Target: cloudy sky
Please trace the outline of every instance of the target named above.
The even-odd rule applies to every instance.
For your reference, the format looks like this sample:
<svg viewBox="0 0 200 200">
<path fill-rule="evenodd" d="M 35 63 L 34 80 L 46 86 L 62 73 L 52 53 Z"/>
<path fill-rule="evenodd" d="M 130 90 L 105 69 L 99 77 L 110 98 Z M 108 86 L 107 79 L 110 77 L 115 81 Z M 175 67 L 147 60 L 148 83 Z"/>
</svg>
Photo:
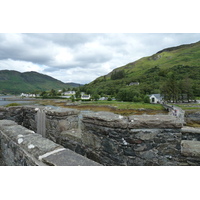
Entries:
<svg viewBox="0 0 200 200">
<path fill-rule="evenodd" d="M 99 34 L 95 33 L 54 33 L 50 34 L 46 33 L 35 34 L 7 33 L 0 33 L 0 70 L 16 70 L 21 72 L 32 71 L 36 71 L 40 73 L 46 74 L 64 82 L 75 82 L 84 84 L 92 81 L 98 77 L 107 74 L 115 68 L 122 66 L 145 56 L 149 56 L 165 48 L 183 44 L 187 44 L 199 41 L 200 39 L 200 34 L 196 33 L 193 34 L 189 33 L 180 34 L 172 33 L 161 33 L 151 34 L 145 33 L 141 34 L 137 33 L 103 33 Z"/>
</svg>

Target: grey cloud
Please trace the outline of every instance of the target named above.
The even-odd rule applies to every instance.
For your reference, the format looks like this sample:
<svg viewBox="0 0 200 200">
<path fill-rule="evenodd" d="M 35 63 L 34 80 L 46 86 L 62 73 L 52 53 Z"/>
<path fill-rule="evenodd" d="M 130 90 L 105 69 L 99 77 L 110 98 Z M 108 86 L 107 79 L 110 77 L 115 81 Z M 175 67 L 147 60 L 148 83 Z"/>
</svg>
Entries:
<svg viewBox="0 0 200 200">
<path fill-rule="evenodd" d="M 45 69 L 44 68 L 43 72 L 53 72 L 61 70 L 60 69 L 52 67 L 49 67 Z"/>
<path fill-rule="evenodd" d="M 42 43 L 38 41 L 33 41 L 35 40 L 31 38 L 27 38 L 27 36 L 23 34 L 21 36 L 22 41 L 16 41 L 10 42 L 8 38 L 7 40 L 4 34 L 0 34 L 0 59 L 8 59 L 19 60 L 28 61 L 40 64 L 45 64 L 51 57 L 52 56 L 48 48 L 44 49 L 45 45 L 44 44 L 48 44 L 48 42 L 47 41 Z"/>
<path fill-rule="evenodd" d="M 85 43 L 94 41 L 100 34 L 82 34 L 74 33 L 76 34 L 70 33 L 68 34 L 58 33 L 55 34 L 20 34 L 21 42 L 13 43 L 6 39 L 5 34 L 0 34 L 0 59 L 6 59 L 21 60 L 28 61 L 40 64 L 47 65 L 57 66 L 56 64 L 52 64 L 52 60 L 54 55 L 54 48 L 64 47 L 73 48 L 76 56 L 80 50 L 79 47 Z M 78 57 L 76 59 L 81 62 L 86 62 L 87 60 L 90 62 L 102 62 L 105 60 L 109 60 L 109 55 L 96 54 L 96 56 L 93 52 L 93 55 L 85 55 L 86 56 L 84 59 L 84 55 Z"/>
<path fill-rule="evenodd" d="M 64 47 L 68 46 L 69 47 L 75 47 L 75 46 L 83 44 L 87 42 L 93 41 L 98 35 L 99 34 L 81 33 L 49 33 L 47 34 L 41 33 L 39 34 L 26 34 L 27 36 L 36 40 L 37 41 L 47 41 L 52 43 L 57 44 Z"/>
<path fill-rule="evenodd" d="M 80 63 L 86 64 L 86 63 L 90 64 L 95 63 L 102 63 L 107 62 L 112 59 L 113 56 L 111 54 L 97 53 L 96 54 L 92 54 L 82 55 L 76 56 L 77 61 Z"/>
<path fill-rule="evenodd" d="M 11 59 L 15 61 L 28 61 L 39 66 L 41 70 L 48 73 L 57 74 L 61 72 L 72 70 L 80 74 L 90 73 L 92 78 L 99 75 L 103 75 L 107 73 L 107 71 L 134 61 L 142 57 L 151 55 L 165 48 L 190 43 L 196 42 L 200 40 L 200 33 L 181 33 L 177 34 L 173 33 L 120 33 L 104 33 L 100 34 L 94 33 L 53 33 L 49 34 L 43 33 L 39 34 L 33 33 L 35 34 L 26 33 L 28 34 L 18 34 L 14 35 L 4 34 L 0 34 L 0 60 L 6 60 Z M 55 57 L 59 54 L 61 54 L 58 59 Z M 68 54 L 69 54 L 69 58 L 65 59 Z M 74 74 L 73 77 L 77 77 Z M 104 66 L 104 68 L 100 67 Z"/>
</svg>

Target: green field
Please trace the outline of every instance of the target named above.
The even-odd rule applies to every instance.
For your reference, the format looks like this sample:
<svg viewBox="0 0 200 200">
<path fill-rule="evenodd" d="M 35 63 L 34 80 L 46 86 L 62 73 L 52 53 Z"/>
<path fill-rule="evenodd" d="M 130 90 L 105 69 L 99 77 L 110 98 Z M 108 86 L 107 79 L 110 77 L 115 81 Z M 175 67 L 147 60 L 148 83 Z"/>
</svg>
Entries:
<svg viewBox="0 0 200 200">
<path fill-rule="evenodd" d="M 99 105 L 106 106 L 112 106 L 117 108 L 118 109 L 136 109 L 136 110 L 140 109 L 144 109 L 159 110 L 163 110 L 163 106 L 159 104 L 155 104 L 141 103 L 127 102 L 111 101 L 90 101 L 86 102 L 82 102 L 81 105 L 92 105 L 101 106 Z"/>
<path fill-rule="evenodd" d="M 190 103 L 186 104 L 172 104 L 179 107 L 184 110 L 193 110 L 200 109 L 200 104 L 197 104 Z"/>
</svg>

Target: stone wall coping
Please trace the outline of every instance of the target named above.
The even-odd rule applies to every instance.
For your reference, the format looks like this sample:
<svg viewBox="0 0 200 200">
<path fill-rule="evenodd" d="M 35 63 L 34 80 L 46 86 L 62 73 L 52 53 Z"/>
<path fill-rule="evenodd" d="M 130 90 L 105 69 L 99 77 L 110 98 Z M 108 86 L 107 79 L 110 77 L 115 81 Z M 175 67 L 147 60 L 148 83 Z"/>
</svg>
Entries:
<svg viewBox="0 0 200 200">
<path fill-rule="evenodd" d="M 17 125 L 17 123 L 13 121 L 9 120 L 0 120 L 0 130 L 2 130 L 2 128 L 6 126 L 10 126 Z"/>
<path fill-rule="evenodd" d="M 182 124 L 180 120 L 174 116 L 166 115 L 133 115 L 128 117 L 129 121 L 128 129 L 129 128 L 178 128 L 176 129 L 182 128 L 183 125 Z"/>
<path fill-rule="evenodd" d="M 127 128 L 128 121 L 127 117 L 123 116 L 108 112 L 88 112 L 90 113 L 86 113 L 82 114 L 82 119 L 83 123 L 86 123 L 93 124 L 106 127 L 121 128 Z"/>
<path fill-rule="evenodd" d="M 122 122 L 122 120 L 127 121 L 127 117 L 120 115 L 109 112 L 103 112 L 99 111 L 101 112 L 92 112 L 84 113 L 82 114 L 83 118 L 98 119 L 98 120 L 109 121 L 117 121 L 121 120 Z"/>
<path fill-rule="evenodd" d="M 111 127 L 132 128 L 173 128 L 178 129 L 182 128 L 183 124 L 182 124 L 180 119 L 175 117 L 176 116 L 164 115 L 136 115 L 128 116 L 128 117 L 115 114 L 107 112 L 91 112 L 87 113 L 83 113 L 83 122 L 93 123 L 93 124 L 109 126 L 109 123 Z"/>
<path fill-rule="evenodd" d="M 197 128 L 184 126 L 181 130 L 182 133 L 189 133 L 200 134 L 200 128 Z"/>
<path fill-rule="evenodd" d="M 59 108 L 51 108 L 45 107 L 45 112 L 47 115 L 60 116 L 76 115 L 77 115 L 81 112 L 80 111 L 76 109 L 63 108 L 57 107 Z"/>
<path fill-rule="evenodd" d="M 49 165 L 60 166 L 101 166 L 101 164 L 99 164 L 74 152 L 68 149 L 64 149 L 63 151 L 60 151 L 43 158 L 42 159 L 43 162 Z"/>
<path fill-rule="evenodd" d="M 48 163 L 48 165 L 71 165 L 75 166 L 82 165 L 92 166 L 97 165 L 99 166 L 99 164 L 84 157 L 80 155 L 77 156 L 76 153 L 70 150 L 66 150 L 65 148 L 60 145 L 59 145 L 48 139 L 44 138 L 40 135 L 22 126 L 18 125 L 14 122 L 9 120 L 0 120 L 0 133 L 2 138 L 3 136 L 7 138 L 19 147 L 25 154 L 34 158 L 39 162 L 45 160 L 45 164 Z M 62 151 L 66 152 L 62 153 L 59 154 L 57 153 Z M 61 158 L 58 157 L 60 154 Z M 51 164 L 51 160 L 52 158 L 52 162 Z"/>
</svg>

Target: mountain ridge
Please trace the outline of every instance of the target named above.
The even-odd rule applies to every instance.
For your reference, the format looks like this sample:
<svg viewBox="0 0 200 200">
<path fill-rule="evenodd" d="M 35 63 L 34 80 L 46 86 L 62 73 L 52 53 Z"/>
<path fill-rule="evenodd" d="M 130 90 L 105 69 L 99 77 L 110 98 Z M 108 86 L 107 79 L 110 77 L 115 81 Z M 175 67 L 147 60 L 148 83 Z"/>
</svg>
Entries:
<svg viewBox="0 0 200 200">
<path fill-rule="evenodd" d="M 178 81 L 184 79 L 186 76 L 193 80 L 193 83 L 197 86 L 195 87 L 200 87 L 200 78 L 198 74 L 200 74 L 200 41 L 197 42 L 189 44 L 185 44 L 177 46 L 164 49 L 150 56 L 144 57 L 120 67 L 116 68 L 107 74 L 96 79 L 88 84 L 84 85 L 84 90 L 93 93 L 106 94 L 110 95 L 114 95 L 119 92 L 120 89 L 125 88 L 132 82 L 139 82 L 139 86 L 130 86 L 133 87 L 137 87 L 138 91 L 144 94 L 155 93 L 160 93 L 160 87 L 167 77 L 167 73 L 176 73 L 178 77 Z M 116 76 L 120 71 L 123 71 L 120 76 Z M 200 90 L 198 94 L 200 97 Z M 147 91 L 146 88 L 150 88 Z"/>
<path fill-rule="evenodd" d="M 44 91 L 54 89 L 72 88 L 73 86 L 67 83 L 65 83 L 50 76 L 33 71 L 21 72 L 19 72 L 15 70 L 0 70 L 0 93 L 5 93 L 18 94 L 24 92 L 24 93 L 28 93 L 36 91 Z"/>
</svg>

